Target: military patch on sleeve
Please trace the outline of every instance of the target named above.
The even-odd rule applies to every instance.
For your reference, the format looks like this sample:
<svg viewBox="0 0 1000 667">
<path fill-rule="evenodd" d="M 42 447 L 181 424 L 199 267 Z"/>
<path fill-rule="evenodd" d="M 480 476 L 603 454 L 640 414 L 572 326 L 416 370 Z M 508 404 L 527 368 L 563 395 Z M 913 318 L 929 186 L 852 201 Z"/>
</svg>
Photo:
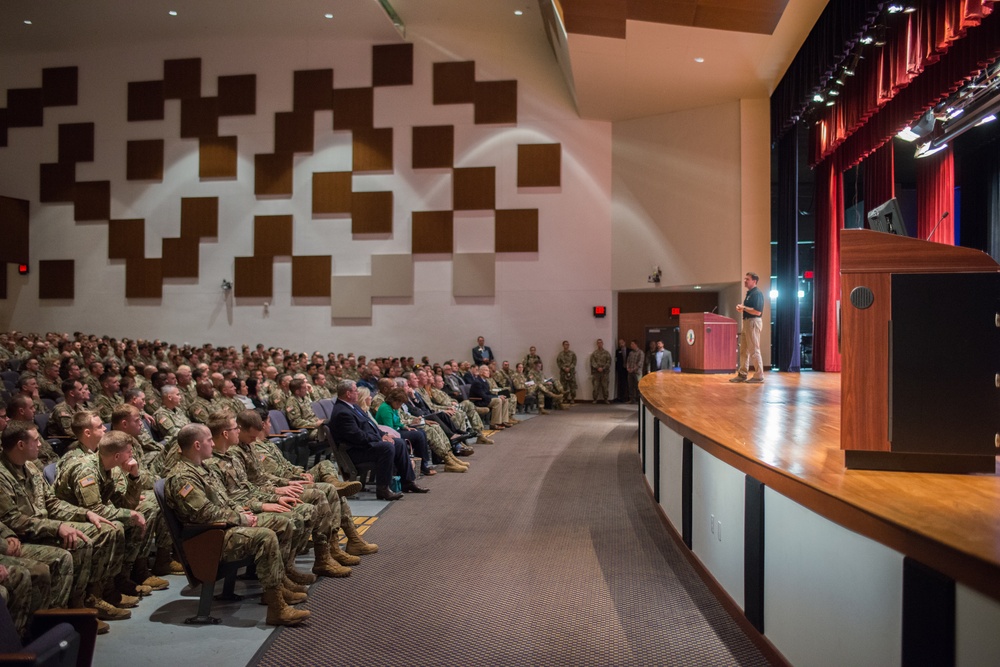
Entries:
<svg viewBox="0 0 1000 667">
<path fill-rule="evenodd" d="M 193 489 L 193 485 L 189 483 L 186 483 L 179 492 L 181 497 L 186 497 Z"/>
<path fill-rule="evenodd" d="M 266 454 L 261 454 L 260 457 L 260 461 L 262 462 L 266 460 L 267 456 Z"/>
<path fill-rule="evenodd" d="M 92 475 L 82 478 L 79 482 L 80 487 L 85 488 L 92 485 L 96 483 L 96 478 Z"/>
</svg>

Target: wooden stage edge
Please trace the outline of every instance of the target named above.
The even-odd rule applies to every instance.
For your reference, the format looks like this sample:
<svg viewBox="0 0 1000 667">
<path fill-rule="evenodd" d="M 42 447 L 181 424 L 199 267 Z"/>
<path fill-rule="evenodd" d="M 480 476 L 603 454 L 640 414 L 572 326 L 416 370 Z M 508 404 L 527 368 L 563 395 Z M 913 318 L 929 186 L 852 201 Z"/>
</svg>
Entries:
<svg viewBox="0 0 1000 667">
<path fill-rule="evenodd" d="M 639 385 L 645 407 L 669 428 L 717 458 L 817 514 L 914 559 L 996 600 L 1000 600 L 1000 476 L 993 474 L 955 474 L 846 470 L 840 443 L 840 373 L 766 373 L 764 384 L 729 383 L 729 376 L 659 372 L 644 376 Z"/>
</svg>

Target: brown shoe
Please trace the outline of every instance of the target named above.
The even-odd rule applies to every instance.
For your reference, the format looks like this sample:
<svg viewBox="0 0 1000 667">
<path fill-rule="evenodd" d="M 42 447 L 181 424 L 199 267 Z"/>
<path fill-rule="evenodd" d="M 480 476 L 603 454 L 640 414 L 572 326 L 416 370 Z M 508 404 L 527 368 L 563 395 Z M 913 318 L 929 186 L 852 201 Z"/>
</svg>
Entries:
<svg viewBox="0 0 1000 667">
<path fill-rule="evenodd" d="M 97 621 L 97 629 L 96 633 L 99 635 L 107 634 L 110 630 L 110 626 L 106 623 L 98 618 Z"/>
<path fill-rule="evenodd" d="M 166 580 L 154 575 L 151 575 L 142 581 L 142 585 L 151 589 L 151 591 L 157 591 L 164 590 L 169 588 L 169 582 Z"/>
<path fill-rule="evenodd" d="M 476 444 L 494 444 L 494 441 L 490 438 L 480 433 L 477 437 Z"/>
<path fill-rule="evenodd" d="M 343 566 L 355 566 L 360 564 L 361 560 L 358 556 L 349 554 L 341 550 L 337 542 L 333 541 L 326 545 L 327 549 L 327 556 Z M 317 549 L 317 560 L 319 557 L 319 552 Z"/>
<path fill-rule="evenodd" d="M 181 563 L 171 557 L 171 552 L 169 548 L 161 548 L 157 550 L 156 555 L 152 569 L 152 574 L 159 576 L 176 575 L 181 575 L 185 574 L 184 569 Z"/>
<path fill-rule="evenodd" d="M 131 612 L 126 609 L 122 609 L 94 595 L 90 595 L 85 602 L 86 606 L 97 610 L 98 619 L 106 621 L 113 620 L 123 620 L 131 618 Z"/>
<path fill-rule="evenodd" d="M 345 498 L 353 496 L 362 490 L 363 486 L 359 481 L 353 481 L 341 482 L 340 480 L 333 482 L 339 496 Z"/>
<path fill-rule="evenodd" d="M 308 593 L 308 587 L 304 585 L 294 583 L 286 576 L 282 584 L 283 588 L 290 591 L 302 593 Z"/>
<path fill-rule="evenodd" d="M 316 578 L 314 575 L 298 570 L 294 567 L 286 567 L 285 576 L 293 582 L 302 585 L 309 585 L 316 582 Z"/>
<path fill-rule="evenodd" d="M 341 565 L 332 559 L 329 558 L 324 561 L 316 561 L 312 570 L 315 575 L 334 578 L 340 578 L 350 576 L 352 569 L 349 567 Z"/>
<path fill-rule="evenodd" d="M 348 537 L 346 548 L 346 553 L 357 556 L 375 554 L 378 550 L 378 545 L 376 544 L 365 542 L 358 534 L 352 537 Z"/>
<path fill-rule="evenodd" d="M 269 625 L 284 626 L 290 626 L 297 625 L 306 619 L 310 616 L 310 612 L 306 610 L 300 610 L 292 609 L 285 601 L 282 592 L 282 588 L 277 588 L 265 590 L 262 596 L 262 600 L 268 607 L 265 623 Z"/>
<path fill-rule="evenodd" d="M 388 487 L 376 487 L 376 498 L 379 500 L 395 501 L 403 498 L 403 494 L 394 492 Z"/>
</svg>

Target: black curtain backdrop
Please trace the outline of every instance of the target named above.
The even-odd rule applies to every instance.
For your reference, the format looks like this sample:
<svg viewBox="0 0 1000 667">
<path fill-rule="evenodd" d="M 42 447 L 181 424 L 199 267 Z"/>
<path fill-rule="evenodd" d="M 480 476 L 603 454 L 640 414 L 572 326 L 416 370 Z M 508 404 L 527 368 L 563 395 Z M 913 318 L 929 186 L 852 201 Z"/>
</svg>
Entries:
<svg viewBox="0 0 1000 667">
<path fill-rule="evenodd" d="M 800 131 L 789 131 L 778 141 L 778 183 L 776 229 L 777 251 L 777 288 L 779 295 L 776 303 L 775 344 L 776 362 L 779 370 L 795 372 L 800 371 L 800 313 L 797 293 L 799 288 L 798 213 L 798 160 Z"/>
<path fill-rule="evenodd" d="M 961 187 L 961 224 L 960 245 L 980 249 L 990 254 L 994 260 L 1000 262 L 1000 135 L 985 136 L 987 128 L 977 128 L 956 141 L 957 174 Z"/>
</svg>

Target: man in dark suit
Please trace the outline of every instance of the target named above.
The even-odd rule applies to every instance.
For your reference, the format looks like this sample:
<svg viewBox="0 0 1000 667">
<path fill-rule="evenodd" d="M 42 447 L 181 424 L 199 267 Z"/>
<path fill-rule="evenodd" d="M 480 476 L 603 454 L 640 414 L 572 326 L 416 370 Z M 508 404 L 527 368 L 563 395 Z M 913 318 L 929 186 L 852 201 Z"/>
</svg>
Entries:
<svg viewBox="0 0 1000 667">
<path fill-rule="evenodd" d="M 629 351 L 624 339 L 619 339 L 615 354 L 615 368 L 616 402 L 627 402 L 629 394 L 628 385 L 628 374 L 626 368 L 628 353 Z"/>
<path fill-rule="evenodd" d="M 474 365 L 478 366 L 483 365 L 487 365 L 495 359 L 490 347 L 485 345 L 485 339 L 481 335 L 477 340 L 477 347 L 472 348 L 472 353 Z"/>
<path fill-rule="evenodd" d="M 494 430 L 504 429 L 506 409 L 504 403 L 506 398 L 491 393 L 489 383 L 482 377 L 484 372 L 488 378 L 489 369 L 485 366 L 471 368 L 473 379 L 469 393 L 469 400 L 478 407 L 485 407 L 491 410 L 490 428 Z"/>
<path fill-rule="evenodd" d="M 357 463 L 375 462 L 376 486 L 377 498 L 383 500 L 398 500 L 403 494 L 394 492 L 388 487 L 393 474 L 400 475 L 402 491 L 414 493 L 426 493 L 427 489 L 417 486 L 414 481 L 415 477 L 405 442 L 382 432 L 357 404 L 357 384 L 350 380 L 344 380 L 337 384 L 337 398 L 328 425 L 335 440 L 346 445 L 351 460 Z"/>
<path fill-rule="evenodd" d="M 663 341 L 657 341 L 655 350 L 650 355 L 648 362 L 649 372 L 655 372 L 661 370 L 671 370 L 673 367 L 673 361 L 671 352 L 665 349 Z"/>
</svg>

